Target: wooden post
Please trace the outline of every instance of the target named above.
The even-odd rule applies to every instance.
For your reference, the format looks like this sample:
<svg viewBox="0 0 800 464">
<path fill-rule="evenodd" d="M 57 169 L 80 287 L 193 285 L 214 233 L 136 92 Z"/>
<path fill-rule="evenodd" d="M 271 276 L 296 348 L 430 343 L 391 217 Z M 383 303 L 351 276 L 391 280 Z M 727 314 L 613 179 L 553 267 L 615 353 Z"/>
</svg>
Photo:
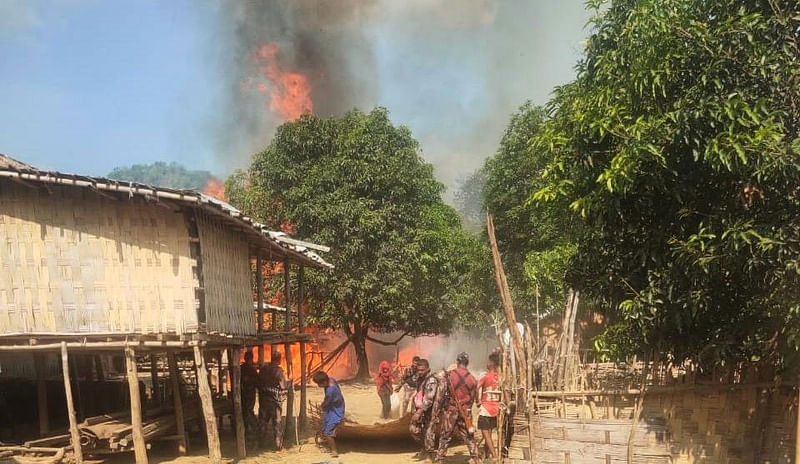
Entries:
<svg viewBox="0 0 800 464">
<path fill-rule="evenodd" d="M 287 333 L 291 331 L 291 312 L 290 308 L 291 304 L 290 297 L 290 263 L 287 257 L 284 261 L 284 294 L 285 320 L 284 329 Z"/>
<path fill-rule="evenodd" d="M 256 276 L 257 296 L 258 322 L 259 326 L 257 331 L 259 335 L 263 332 L 264 324 L 264 289 L 263 266 L 263 262 L 261 257 L 259 254 L 256 259 Z M 264 365 L 265 350 L 263 343 L 259 343 L 258 362 L 260 366 Z M 274 310 L 271 313 L 270 330 L 275 332 L 276 328 L 275 324 L 276 318 L 276 314 Z M 236 363 L 239 364 L 239 359 L 236 359 Z"/>
<path fill-rule="evenodd" d="M 286 361 L 287 372 L 286 375 L 288 383 L 287 388 L 286 421 L 284 429 L 284 437 L 289 437 L 293 434 L 295 429 L 294 418 L 294 413 L 293 409 L 294 401 L 293 367 L 292 358 L 291 347 L 290 343 L 284 343 L 284 353 Z M 284 444 L 287 442 L 284 439 Z"/>
<path fill-rule="evenodd" d="M 128 384 L 130 396 L 131 418 L 132 434 L 136 464 L 148 464 L 146 444 L 145 444 L 142 421 L 141 401 L 135 352 L 133 348 L 127 347 L 125 351 Z"/>
<path fill-rule="evenodd" d="M 176 432 L 179 438 L 178 445 L 178 454 L 182 456 L 186 454 L 187 448 L 187 444 L 183 411 L 182 404 L 182 391 L 180 381 L 180 374 L 178 370 L 177 363 L 174 352 L 167 352 L 169 372 L 173 393 L 173 404 L 176 421 Z"/>
<path fill-rule="evenodd" d="M 48 408 L 46 384 L 45 361 L 45 354 L 35 354 L 34 359 L 37 381 L 37 398 L 39 425 L 39 432 L 42 437 L 46 436 L 49 432 L 49 412 Z"/>
<path fill-rule="evenodd" d="M 76 414 L 77 412 L 76 420 L 81 420 L 81 421 L 85 418 L 83 402 L 81 395 L 80 383 L 80 379 L 78 373 L 77 366 L 79 359 L 73 356 L 73 361 L 70 365 L 71 369 L 71 378 L 74 383 L 75 381 L 75 392 Z"/>
<path fill-rule="evenodd" d="M 241 397 L 241 373 L 239 360 L 241 356 L 241 348 L 233 348 L 228 351 L 229 364 L 231 368 L 232 376 L 231 388 L 232 392 L 234 409 L 234 419 L 236 431 L 237 456 L 240 458 L 246 458 L 246 452 L 245 427 L 243 417 Z"/>
<path fill-rule="evenodd" d="M 70 380 L 68 355 L 66 341 L 61 341 L 62 370 L 65 389 L 65 393 L 71 440 L 76 464 L 83 464 L 83 458 L 80 440 L 80 434 L 78 429 L 74 405 L 73 401 L 71 384 Z"/>
<path fill-rule="evenodd" d="M 306 343 L 301 340 L 299 345 L 300 351 L 300 373 L 301 377 L 300 384 L 299 429 L 305 432 L 307 420 L 307 372 Z M 298 288 L 297 301 L 298 323 L 298 333 L 303 334 L 305 329 L 304 287 L 304 266 L 301 265 L 298 270 Z"/>
<path fill-rule="evenodd" d="M 217 463 L 221 462 L 222 457 L 217 422 L 213 404 L 213 398 L 208 379 L 208 372 L 203 354 L 199 346 L 194 346 L 194 353 L 195 363 L 197 367 L 197 382 L 198 394 L 201 402 L 205 424 L 209 454 L 209 458 L 213 463 Z"/>
<path fill-rule="evenodd" d="M 797 415 L 796 428 L 795 441 L 796 439 L 795 448 L 795 463 L 800 463 L 800 375 L 798 378 L 798 398 Z"/>
<path fill-rule="evenodd" d="M 150 354 L 150 369 L 152 388 L 152 392 L 154 404 L 161 405 L 160 387 L 159 383 L 158 370 L 158 356 L 155 354 Z"/>
</svg>

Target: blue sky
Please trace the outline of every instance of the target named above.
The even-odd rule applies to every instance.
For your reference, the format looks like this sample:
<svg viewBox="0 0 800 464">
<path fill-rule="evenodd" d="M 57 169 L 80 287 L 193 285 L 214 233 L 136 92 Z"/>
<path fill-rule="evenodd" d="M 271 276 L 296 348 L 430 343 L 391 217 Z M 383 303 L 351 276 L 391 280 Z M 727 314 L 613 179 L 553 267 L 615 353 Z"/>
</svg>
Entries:
<svg viewBox="0 0 800 464">
<path fill-rule="evenodd" d="M 208 0 L 108 0 L 0 0 L 0 152 L 44 168 L 102 176 L 119 165 L 157 161 L 178 161 L 190 167 L 208 169 L 224 174 L 233 168 L 219 152 L 219 135 L 225 115 L 219 114 L 231 85 L 224 78 L 225 29 L 218 26 L 225 3 Z M 543 104 L 553 86 L 568 81 L 579 54 L 587 16 L 580 1 L 568 4 L 563 0 L 525 0 L 533 6 L 522 11 L 505 11 L 500 0 L 495 15 L 503 20 L 503 26 L 491 32 L 492 24 L 447 24 L 439 30 L 436 13 L 454 22 L 452 12 L 442 0 L 408 0 L 407 6 L 389 6 L 367 28 L 376 63 L 379 94 L 374 104 L 387 106 L 395 122 L 409 125 L 421 142 L 425 154 L 448 184 L 478 166 L 481 160 L 492 153 L 510 113 L 527 98 Z M 479 143 L 474 142 L 476 127 L 484 130 Z"/>
</svg>

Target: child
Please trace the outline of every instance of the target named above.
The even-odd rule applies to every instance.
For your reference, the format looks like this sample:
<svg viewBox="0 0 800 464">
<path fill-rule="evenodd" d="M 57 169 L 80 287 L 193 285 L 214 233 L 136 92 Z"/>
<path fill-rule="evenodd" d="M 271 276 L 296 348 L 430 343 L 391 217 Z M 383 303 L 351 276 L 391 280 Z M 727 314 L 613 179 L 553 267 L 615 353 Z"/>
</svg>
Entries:
<svg viewBox="0 0 800 464">
<path fill-rule="evenodd" d="M 382 402 L 382 409 L 381 418 L 388 419 L 391 413 L 391 398 L 393 386 L 393 376 L 391 368 L 388 362 L 384 360 L 380 362 L 378 372 L 376 379 L 377 392 Z"/>
<path fill-rule="evenodd" d="M 335 441 L 336 427 L 344 420 L 345 414 L 345 402 L 340 388 L 336 380 L 328 376 L 325 372 L 319 371 L 313 375 L 312 379 L 318 386 L 324 388 L 324 399 L 321 407 L 323 415 L 322 429 L 317 433 L 317 437 L 324 439 L 331 451 L 331 457 L 338 457 L 338 451 Z"/>
</svg>

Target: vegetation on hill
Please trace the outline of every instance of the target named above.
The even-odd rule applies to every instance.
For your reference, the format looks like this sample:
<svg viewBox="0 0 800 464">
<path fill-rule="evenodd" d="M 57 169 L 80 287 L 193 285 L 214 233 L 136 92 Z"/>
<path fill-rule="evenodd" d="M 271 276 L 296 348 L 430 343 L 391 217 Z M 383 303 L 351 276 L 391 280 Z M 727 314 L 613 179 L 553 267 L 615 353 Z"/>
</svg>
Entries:
<svg viewBox="0 0 800 464">
<path fill-rule="evenodd" d="M 210 172 L 203 170 L 190 170 L 178 163 L 155 162 L 150 164 L 137 164 L 130 166 L 117 167 L 110 172 L 107 177 L 114 179 L 134 182 L 156 186 L 177 189 L 183 189 L 202 190 L 213 176 Z"/>
</svg>

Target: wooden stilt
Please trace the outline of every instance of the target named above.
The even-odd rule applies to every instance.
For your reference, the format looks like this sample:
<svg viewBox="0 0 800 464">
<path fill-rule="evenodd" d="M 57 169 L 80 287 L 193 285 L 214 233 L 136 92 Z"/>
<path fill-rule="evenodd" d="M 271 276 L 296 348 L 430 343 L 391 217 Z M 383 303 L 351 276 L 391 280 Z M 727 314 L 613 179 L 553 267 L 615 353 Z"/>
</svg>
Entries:
<svg viewBox="0 0 800 464">
<path fill-rule="evenodd" d="M 231 368 L 232 375 L 231 390 L 233 398 L 234 412 L 234 419 L 236 431 L 237 456 L 240 458 L 245 458 L 246 454 L 245 427 L 243 417 L 241 395 L 241 373 L 239 360 L 241 356 L 241 348 L 234 348 L 229 350 L 229 364 Z"/>
<path fill-rule="evenodd" d="M 152 392 L 154 404 L 161 405 L 161 400 L 160 387 L 158 373 L 158 354 L 150 354 L 150 370 L 152 386 Z"/>
<path fill-rule="evenodd" d="M 796 440 L 795 447 L 795 463 L 800 463 L 800 375 L 798 378 L 798 396 L 797 417 L 795 439 Z"/>
<path fill-rule="evenodd" d="M 288 259 L 284 259 L 284 302 L 285 312 L 284 331 L 289 332 L 291 331 L 291 327 L 290 284 L 290 263 Z"/>
<path fill-rule="evenodd" d="M 61 342 L 62 371 L 64 383 L 71 440 L 73 448 L 75 462 L 78 464 L 83 464 L 83 457 L 80 442 L 80 436 L 77 424 L 75 409 L 73 401 L 71 384 L 70 380 L 68 355 L 66 342 Z"/>
<path fill-rule="evenodd" d="M 217 463 L 221 462 L 222 457 L 217 422 L 213 405 L 213 398 L 208 379 L 208 372 L 205 360 L 201 350 L 198 346 L 194 346 L 194 353 L 195 363 L 197 367 L 197 381 L 198 393 L 203 411 L 209 452 L 209 458 L 213 463 Z"/>
<path fill-rule="evenodd" d="M 176 433 L 179 438 L 178 445 L 178 454 L 182 456 L 185 455 L 188 447 L 186 436 L 183 410 L 182 405 L 182 391 L 180 377 L 174 352 L 167 352 L 169 372 L 173 393 L 173 402 L 174 412 L 176 419 Z"/>
<path fill-rule="evenodd" d="M 263 262 L 261 257 L 259 254 L 256 261 L 256 281 L 257 297 L 258 319 L 258 327 L 257 331 L 260 336 L 264 331 L 264 289 Z M 265 351 L 264 344 L 260 342 L 258 352 L 258 362 L 260 366 L 264 366 Z M 271 313 L 270 330 L 275 331 L 276 329 L 276 313 L 274 308 Z M 238 358 L 235 362 L 239 363 Z"/>
<path fill-rule="evenodd" d="M 48 408 L 46 384 L 45 363 L 45 354 L 35 354 L 34 359 L 37 381 L 37 399 L 40 436 L 46 436 L 49 432 L 49 412 Z"/>
<path fill-rule="evenodd" d="M 299 345 L 300 353 L 300 373 L 301 377 L 300 384 L 299 429 L 305 432 L 307 423 L 307 370 L 306 347 L 306 343 L 301 341 Z M 304 286 L 304 267 L 300 266 L 298 273 L 298 286 L 297 303 L 298 325 L 298 333 L 303 334 L 305 329 Z"/>
<path fill-rule="evenodd" d="M 71 378 L 74 383 L 74 389 L 76 409 L 76 420 L 81 421 L 85 418 L 83 402 L 81 395 L 80 380 L 77 369 L 78 359 L 77 357 L 73 357 L 73 361 L 70 365 L 71 371 Z"/>
<path fill-rule="evenodd" d="M 95 375 L 98 382 L 105 382 L 105 375 L 101 356 L 97 354 L 94 358 Z"/>
<path fill-rule="evenodd" d="M 136 464 L 148 464 L 147 450 L 144 438 L 142 420 L 141 399 L 135 353 L 133 348 L 127 347 L 125 351 L 127 374 L 130 398 L 131 420 L 133 444 Z"/>
<path fill-rule="evenodd" d="M 288 380 L 287 390 L 286 421 L 284 429 L 285 431 L 284 437 L 290 437 L 294 434 L 295 428 L 293 406 L 294 408 L 294 391 L 293 378 L 294 378 L 291 347 L 290 343 L 284 343 L 284 355 L 285 355 L 287 371 L 286 376 Z M 284 444 L 287 443 L 285 439 Z"/>
</svg>

